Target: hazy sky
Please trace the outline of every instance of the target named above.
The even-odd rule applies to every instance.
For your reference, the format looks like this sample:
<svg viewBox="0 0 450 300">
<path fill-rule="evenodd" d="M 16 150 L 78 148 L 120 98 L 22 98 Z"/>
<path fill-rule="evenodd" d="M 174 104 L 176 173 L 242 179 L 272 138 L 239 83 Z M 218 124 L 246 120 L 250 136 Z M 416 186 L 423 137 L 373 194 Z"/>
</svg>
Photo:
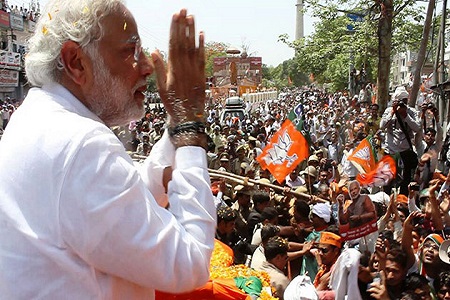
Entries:
<svg viewBox="0 0 450 300">
<path fill-rule="evenodd" d="M 226 1 L 210 0 L 127 0 L 127 5 L 137 21 L 143 46 L 152 50 L 156 48 L 167 52 L 169 31 L 171 16 L 182 8 L 187 8 L 189 14 L 194 14 L 196 21 L 196 28 L 205 32 L 206 41 L 212 41 L 223 42 L 240 49 L 242 44 L 249 45 L 249 52 L 262 57 L 264 64 L 275 66 L 284 61 L 293 57 L 294 51 L 278 40 L 279 35 L 287 33 L 292 41 L 295 36 L 296 0 L 230 0 Z M 312 22 L 310 17 L 305 15 L 305 35 L 312 32 Z M 30 1 L 16 0 L 8 0 L 8 4 L 21 6 Z M 39 1 L 43 5 L 48 1 Z"/>
</svg>

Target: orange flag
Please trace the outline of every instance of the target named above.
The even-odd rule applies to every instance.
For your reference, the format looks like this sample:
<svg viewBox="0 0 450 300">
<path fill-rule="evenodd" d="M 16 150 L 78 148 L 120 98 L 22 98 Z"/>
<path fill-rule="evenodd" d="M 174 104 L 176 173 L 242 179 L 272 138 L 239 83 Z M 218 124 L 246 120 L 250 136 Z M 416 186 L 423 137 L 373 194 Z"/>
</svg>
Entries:
<svg viewBox="0 0 450 300">
<path fill-rule="evenodd" d="M 357 174 L 356 180 L 363 186 L 385 186 L 395 177 L 396 173 L 396 161 L 389 155 L 385 155 L 376 165 L 375 169 L 370 172 L 366 174 Z"/>
<path fill-rule="evenodd" d="M 364 170 L 367 173 L 375 168 L 376 161 L 375 156 L 375 152 L 371 143 L 372 136 L 368 136 L 358 144 L 358 146 L 354 149 L 352 153 L 348 158 L 348 160 L 358 163 Z"/>
<path fill-rule="evenodd" d="M 263 169 L 268 169 L 278 182 L 282 183 L 287 175 L 295 169 L 298 164 L 309 156 L 309 149 L 307 141 L 290 120 L 286 120 L 276 134 L 274 134 L 269 143 L 264 149 L 257 159 Z"/>
</svg>

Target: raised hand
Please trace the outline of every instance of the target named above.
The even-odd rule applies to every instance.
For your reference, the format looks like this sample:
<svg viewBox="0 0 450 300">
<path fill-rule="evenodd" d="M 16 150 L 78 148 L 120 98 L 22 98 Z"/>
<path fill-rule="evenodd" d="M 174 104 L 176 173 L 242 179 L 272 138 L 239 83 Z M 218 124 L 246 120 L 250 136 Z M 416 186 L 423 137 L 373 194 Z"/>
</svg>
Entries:
<svg viewBox="0 0 450 300">
<path fill-rule="evenodd" d="M 204 39 L 203 32 L 200 32 L 198 46 L 196 46 L 195 35 L 195 24 L 193 16 L 187 15 L 186 9 L 182 9 L 180 12 L 173 15 L 170 34 L 168 64 L 166 70 L 160 53 L 156 51 L 152 53 L 152 57 L 155 67 L 159 92 L 163 103 L 170 117 L 169 124 L 173 126 L 190 121 L 204 122 L 205 96 L 205 62 Z"/>
<path fill-rule="evenodd" d="M 448 213 L 450 210 L 450 195 L 448 190 L 445 190 L 442 194 L 442 199 L 440 204 L 440 208 L 444 214 L 448 214 Z"/>
</svg>

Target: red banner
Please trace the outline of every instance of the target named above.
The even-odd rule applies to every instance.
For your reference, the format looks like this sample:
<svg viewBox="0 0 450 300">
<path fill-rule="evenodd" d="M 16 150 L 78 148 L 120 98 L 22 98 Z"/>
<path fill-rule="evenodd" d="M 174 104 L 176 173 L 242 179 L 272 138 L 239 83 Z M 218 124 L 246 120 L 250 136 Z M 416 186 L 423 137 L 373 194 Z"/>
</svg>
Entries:
<svg viewBox="0 0 450 300">
<path fill-rule="evenodd" d="M 9 13 L 6 12 L 2 10 L 0 10 L 0 27 L 7 28 L 11 27 L 10 26 L 10 17 Z"/>
<path fill-rule="evenodd" d="M 351 228 L 350 229 L 349 224 L 344 225 L 340 225 L 339 228 L 340 235 L 344 241 L 351 240 L 366 236 L 367 235 L 378 230 L 377 225 L 377 221 L 375 218 L 374 220 L 368 223 L 362 225 L 358 227 Z"/>
</svg>

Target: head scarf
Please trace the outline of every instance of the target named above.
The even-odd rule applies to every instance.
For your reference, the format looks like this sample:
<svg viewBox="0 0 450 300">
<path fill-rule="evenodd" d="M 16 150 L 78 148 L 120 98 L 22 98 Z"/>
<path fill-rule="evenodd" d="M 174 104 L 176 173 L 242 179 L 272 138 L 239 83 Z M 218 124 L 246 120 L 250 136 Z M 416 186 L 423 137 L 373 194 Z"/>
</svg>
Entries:
<svg viewBox="0 0 450 300">
<path fill-rule="evenodd" d="M 317 203 L 319 204 L 315 204 L 312 209 L 312 213 L 323 219 L 325 222 L 329 223 L 331 218 L 331 208 L 330 204 L 326 203 Z"/>
<path fill-rule="evenodd" d="M 440 246 L 443 242 L 444 241 L 443 237 L 437 234 L 429 234 L 424 240 L 422 244 L 419 247 L 419 251 L 422 252 L 423 247 L 426 241 L 429 240 L 433 241 L 436 245 Z M 419 270 L 420 274 L 425 276 L 426 274 L 423 264 L 422 259 L 422 257 L 420 257 L 419 262 Z"/>
</svg>

